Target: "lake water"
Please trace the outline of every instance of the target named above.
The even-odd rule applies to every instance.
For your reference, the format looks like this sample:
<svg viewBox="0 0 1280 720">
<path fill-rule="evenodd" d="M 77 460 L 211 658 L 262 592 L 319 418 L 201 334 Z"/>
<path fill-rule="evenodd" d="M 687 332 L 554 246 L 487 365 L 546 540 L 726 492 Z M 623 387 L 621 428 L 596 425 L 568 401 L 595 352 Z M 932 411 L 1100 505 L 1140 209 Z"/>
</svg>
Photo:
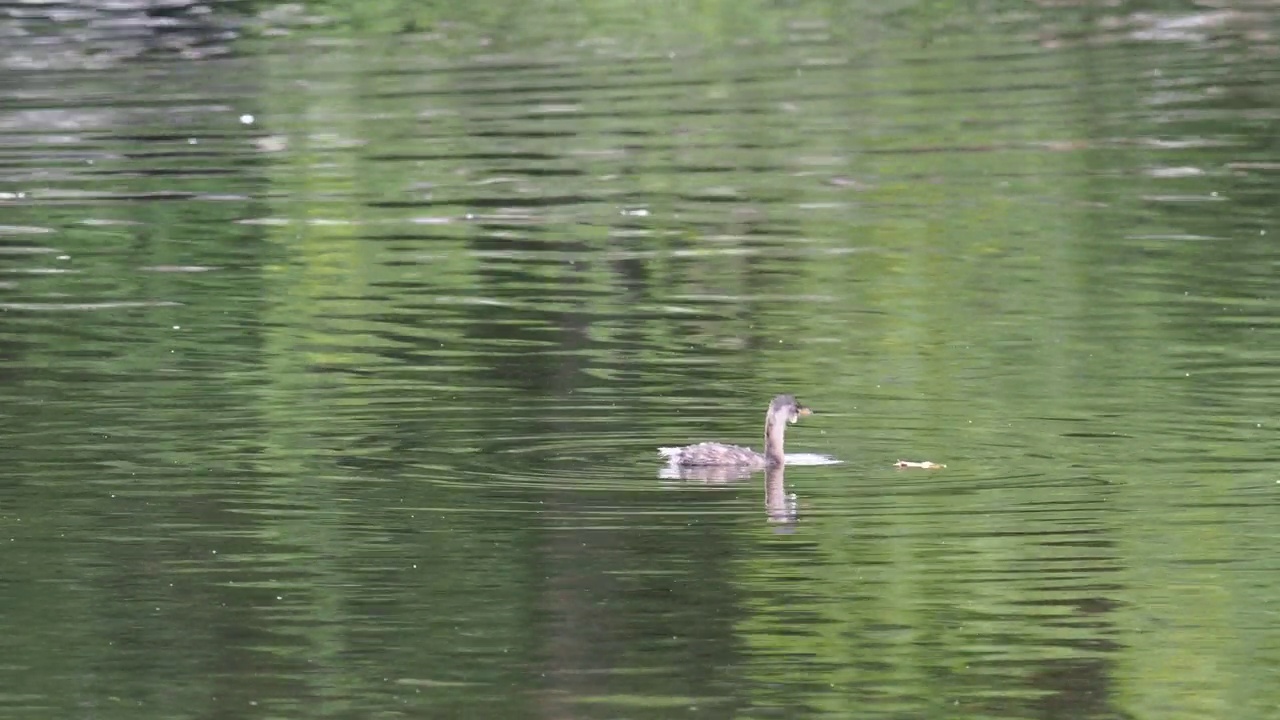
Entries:
<svg viewBox="0 0 1280 720">
<path fill-rule="evenodd" d="M 0 595 L 0 714 L 16 717 L 955 718 L 1273 718 L 1280 709 L 1280 160 L 1280 16 L 1274 4 L 1152 12 L 1122 3 L 969 15 L 962 8 L 824 3 L 621 4 L 480 6 L 441 17 L 354 18 L 264 14 L 230 32 L 169 33 L 166 42 L 112 41 L 42 24 L 0 51 Z M 788 430 L 788 450 L 840 459 L 744 477 L 666 473 L 656 448 L 713 439 L 759 446 L 764 406 L 779 392 L 792 392 L 816 412 Z M 944 470 L 895 469 L 897 460 L 940 462 Z"/>
</svg>

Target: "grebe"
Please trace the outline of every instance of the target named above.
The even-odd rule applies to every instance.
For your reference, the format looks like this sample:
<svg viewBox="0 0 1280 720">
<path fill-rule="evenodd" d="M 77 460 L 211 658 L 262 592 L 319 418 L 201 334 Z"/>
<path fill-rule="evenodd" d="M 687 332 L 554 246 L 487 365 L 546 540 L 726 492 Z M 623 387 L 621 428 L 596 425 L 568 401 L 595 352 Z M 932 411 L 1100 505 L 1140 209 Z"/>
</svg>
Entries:
<svg viewBox="0 0 1280 720">
<path fill-rule="evenodd" d="M 765 453 L 761 454 L 746 447 L 708 442 L 676 448 L 659 448 L 659 453 L 668 459 L 672 465 L 682 467 L 711 466 L 729 466 L 754 469 L 785 465 L 784 444 L 785 424 L 797 422 L 800 417 L 810 415 L 813 411 L 798 403 L 793 395 L 783 394 L 775 397 L 770 404 L 766 415 L 765 428 Z"/>
</svg>

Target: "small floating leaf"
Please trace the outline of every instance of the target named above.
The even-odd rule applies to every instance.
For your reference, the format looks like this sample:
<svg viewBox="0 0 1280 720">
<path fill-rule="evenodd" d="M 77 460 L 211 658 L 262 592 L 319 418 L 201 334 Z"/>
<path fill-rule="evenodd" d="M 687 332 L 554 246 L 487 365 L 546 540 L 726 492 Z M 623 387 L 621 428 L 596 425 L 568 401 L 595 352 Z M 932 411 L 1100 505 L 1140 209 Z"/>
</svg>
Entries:
<svg viewBox="0 0 1280 720">
<path fill-rule="evenodd" d="M 946 464 L 939 464 L 928 461 L 908 461 L 899 459 L 895 464 L 896 468 L 938 469 L 946 469 Z"/>
</svg>

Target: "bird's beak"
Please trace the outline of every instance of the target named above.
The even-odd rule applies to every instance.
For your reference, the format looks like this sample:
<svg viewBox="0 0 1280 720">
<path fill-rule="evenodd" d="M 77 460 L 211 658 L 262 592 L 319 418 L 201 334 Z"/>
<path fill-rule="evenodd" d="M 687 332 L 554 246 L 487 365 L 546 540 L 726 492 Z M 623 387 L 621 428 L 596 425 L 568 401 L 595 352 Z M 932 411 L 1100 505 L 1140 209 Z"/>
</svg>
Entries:
<svg viewBox="0 0 1280 720">
<path fill-rule="evenodd" d="M 798 414 L 801 416 L 808 416 L 814 413 L 809 407 L 801 406 L 798 409 Z"/>
</svg>

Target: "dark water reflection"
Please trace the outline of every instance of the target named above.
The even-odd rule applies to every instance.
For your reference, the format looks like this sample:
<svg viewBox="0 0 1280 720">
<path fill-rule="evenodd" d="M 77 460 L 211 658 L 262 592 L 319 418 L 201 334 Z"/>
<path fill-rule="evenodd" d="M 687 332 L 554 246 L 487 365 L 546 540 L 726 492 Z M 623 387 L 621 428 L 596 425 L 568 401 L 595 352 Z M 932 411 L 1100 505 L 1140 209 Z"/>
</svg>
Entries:
<svg viewBox="0 0 1280 720">
<path fill-rule="evenodd" d="M 475 21 L 395 40 L 247 39 L 204 61 L 151 55 L 103 68 L 54 66 L 9 76 L 0 94 L 0 408 L 4 408 L 0 608 L 7 625 L 0 704 L 12 716 L 656 717 L 1270 717 L 1280 700 L 1280 635 L 1275 628 L 1280 336 L 1274 10 L 1032 15 L 945 22 L 891 14 L 858 21 L 770 7 L 766 25 L 712 31 L 674 17 L 639 27 L 551 14 L 515 31 Z M 788 451 L 831 455 L 845 462 L 735 478 L 662 477 L 656 447 L 705 440 L 757 443 L 759 415 L 771 394 L 792 391 L 819 411 L 788 433 Z M 895 470 L 896 459 L 942 461 L 945 471 Z"/>
</svg>

